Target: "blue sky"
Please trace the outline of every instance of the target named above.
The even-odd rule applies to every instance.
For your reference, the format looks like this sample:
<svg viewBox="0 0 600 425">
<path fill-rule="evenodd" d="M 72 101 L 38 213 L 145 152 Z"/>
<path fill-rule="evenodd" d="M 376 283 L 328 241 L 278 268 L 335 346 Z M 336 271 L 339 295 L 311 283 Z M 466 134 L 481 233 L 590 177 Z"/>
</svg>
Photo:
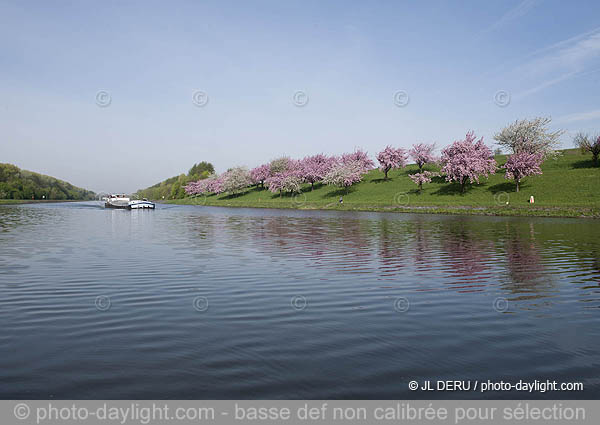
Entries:
<svg viewBox="0 0 600 425">
<path fill-rule="evenodd" d="M 23 168 L 52 175 L 96 191 L 133 191 L 186 171 L 196 162 L 210 160 L 220 172 L 237 165 L 255 166 L 281 155 L 296 157 L 317 153 L 339 154 L 361 146 L 373 156 L 388 144 L 407 147 L 422 140 L 443 147 L 473 129 L 491 147 L 494 133 L 519 117 L 552 116 L 554 128 L 566 129 L 562 144 L 569 147 L 574 132 L 600 130 L 600 1 L 551 1 L 547 0 L 475 1 L 303 1 L 41 2 L 0 2 L 0 162 L 11 162 Z M 192 102 L 197 90 L 207 93 L 208 103 L 200 108 Z M 309 101 L 302 108 L 294 105 L 294 92 L 304 91 Z M 408 94 L 408 105 L 397 107 L 393 95 L 400 90 Z M 96 96 L 102 89 L 110 95 L 110 105 L 99 107 Z"/>
</svg>

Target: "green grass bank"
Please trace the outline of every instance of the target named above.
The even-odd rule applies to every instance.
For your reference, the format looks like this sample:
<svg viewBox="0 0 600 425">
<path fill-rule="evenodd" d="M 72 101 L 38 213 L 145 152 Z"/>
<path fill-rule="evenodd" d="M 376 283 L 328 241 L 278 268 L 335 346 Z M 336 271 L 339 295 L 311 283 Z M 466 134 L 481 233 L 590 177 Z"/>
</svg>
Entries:
<svg viewBox="0 0 600 425">
<path fill-rule="evenodd" d="M 443 177 L 436 178 L 429 184 L 424 185 L 421 194 L 408 175 L 417 172 L 416 165 L 410 165 L 404 169 L 390 171 L 388 180 L 384 180 L 382 171 L 374 170 L 365 176 L 362 182 L 346 190 L 330 186 L 316 185 L 313 192 L 308 184 L 298 196 L 274 194 L 265 189 L 253 187 L 237 195 L 222 194 L 170 200 L 166 203 L 237 207 L 375 211 L 516 216 L 585 217 L 600 218 L 600 167 L 594 167 L 590 155 L 581 154 L 579 150 L 571 149 L 562 152 L 562 156 L 555 160 L 547 160 L 542 167 L 543 174 L 524 178 L 519 193 L 515 192 L 515 182 L 504 179 L 504 170 L 500 169 L 488 179 L 483 179 L 480 184 L 472 184 L 463 195 L 459 185 L 445 182 Z M 506 162 L 506 155 L 497 155 L 496 160 L 500 166 Z M 439 171 L 436 166 L 427 166 L 429 171 Z M 534 205 L 528 202 L 531 195 L 536 199 Z M 344 203 L 338 203 L 341 195 Z"/>
</svg>

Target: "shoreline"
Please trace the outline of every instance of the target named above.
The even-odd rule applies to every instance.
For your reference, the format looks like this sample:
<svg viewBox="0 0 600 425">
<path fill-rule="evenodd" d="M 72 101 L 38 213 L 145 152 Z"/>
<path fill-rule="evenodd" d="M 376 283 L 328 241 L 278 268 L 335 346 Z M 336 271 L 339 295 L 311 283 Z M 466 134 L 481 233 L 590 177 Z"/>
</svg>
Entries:
<svg viewBox="0 0 600 425">
<path fill-rule="evenodd" d="M 0 199 L 0 205 L 19 205 L 26 204 L 49 203 L 58 203 L 79 202 L 88 202 L 93 200 L 28 200 L 8 199 Z"/>
<path fill-rule="evenodd" d="M 242 208 L 260 208 L 335 211 L 358 211 L 430 214 L 496 216 L 536 217 L 577 218 L 600 219 L 600 208 L 590 207 L 572 207 L 550 206 L 529 207 L 499 206 L 471 206 L 467 205 L 447 206 L 434 206 L 430 205 L 414 206 L 380 205 L 375 205 L 347 202 L 341 205 L 337 203 L 321 205 L 307 202 L 297 202 L 292 198 L 287 201 L 262 202 L 258 203 L 229 201 L 225 200 L 216 202 L 209 201 L 205 198 L 186 198 L 182 199 L 154 201 L 163 204 L 188 205 Z"/>
<path fill-rule="evenodd" d="M 381 204 L 382 205 L 351 202 L 346 202 L 340 205 L 337 201 L 325 204 L 306 202 L 292 198 L 285 200 L 254 202 L 248 202 L 236 201 L 235 199 L 214 201 L 201 197 L 170 200 L 156 200 L 152 201 L 160 204 L 187 205 L 236 208 L 276 209 L 284 209 L 330 211 L 383 212 L 394 213 L 458 215 L 521 217 L 544 217 L 600 219 L 600 207 L 530 206 L 519 207 L 511 206 L 495 206 L 447 205 L 443 206 L 435 205 L 414 205 L 416 206 Z M 0 201 L 0 205 L 18 205 L 52 203 L 89 202 L 85 200 L 11 200 L 5 199 Z"/>
</svg>

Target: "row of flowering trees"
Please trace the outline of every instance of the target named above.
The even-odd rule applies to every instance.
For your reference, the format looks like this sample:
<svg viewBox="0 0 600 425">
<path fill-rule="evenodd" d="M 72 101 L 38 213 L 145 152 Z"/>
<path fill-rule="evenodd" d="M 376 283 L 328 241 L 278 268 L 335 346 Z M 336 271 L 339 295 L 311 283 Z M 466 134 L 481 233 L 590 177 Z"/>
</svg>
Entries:
<svg viewBox="0 0 600 425">
<path fill-rule="evenodd" d="M 213 175 L 208 178 L 188 184 L 185 188 L 187 194 L 192 195 L 202 194 L 237 193 L 252 185 L 256 185 L 262 188 L 267 188 L 274 193 L 300 193 L 304 183 L 309 183 L 312 191 L 316 183 L 331 185 L 346 189 L 362 180 L 363 176 L 375 167 L 375 163 L 371 160 L 365 151 L 358 149 L 353 152 L 344 154 L 338 157 L 320 154 L 309 156 L 299 160 L 283 157 L 271 161 L 250 170 L 244 167 L 233 168 L 220 175 Z M 405 167 L 409 154 L 418 165 L 421 170 L 426 163 L 434 163 L 436 159 L 433 154 L 435 145 L 417 144 L 408 152 L 401 148 L 387 147 L 376 156 L 387 181 L 389 170 Z"/>
<path fill-rule="evenodd" d="M 303 184 L 309 183 L 313 190 L 315 183 L 320 183 L 332 185 L 347 189 L 354 184 L 361 181 L 363 176 L 374 167 L 373 161 L 368 157 L 367 153 L 359 149 L 351 153 L 344 154 L 339 157 L 320 154 L 306 157 L 299 160 L 283 157 L 279 158 L 250 170 L 243 167 L 236 167 L 218 176 L 214 175 L 206 179 L 191 183 L 186 186 L 186 192 L 191 195 L 212 193 L 216 194 L 225 192 L 234 194 L 251 185 L 256 185 L 267 188 L 274 193 L 300 193 Z"/>
<path fill-rule="evenodd" d="M 311 184 L 311 191 L 316 183 L 331 185 L 346 189 L 362 180 L 363 176 L 376 166 L 364 151 L 358 149 L 353 152 L 344 154 L 338 157 L 319 154 L 310 156 L 297 160 L 285 157 L 278 158 L 251 170 L 244 167 L 233 168 L 220 175 L 213 175 L 208 178 L 190 183 L 185 188 L 188 195 L 228 193 L 236 194 L 252 185 L 267 188 L 274 193 L 300 193 L 304 184 Z M 380 170 L 384 173 L 384 180 L 388 180 L 388 174 L 391 170 L 406 167 L 409 156 L 419 168 L 418 172 L 408 175 L 421 191 L 423 184 L 431 182 L 433 177 L 444 176 L 446 181 L 458 183 L 463 193 L 468 184 L 479 183 L 480 179 L 496 172 L 498 165 L 490 148 L 485 145 L 482 138 L 476 139 L 474 132 L 468 132 L 463 140 L 456 141 L 449 146 L 443 149 L 439 158 L 435 156 L 435 144 L 417 143 L 409 150 L 388 146 L 376 155 Z M 562 132 L 550 132 L 547 128 L 551 120 L 547 118 L 534 118 L 536 119 L 518 121 L 506 127 L 494 137 L 499 145 L 511 152 L 504 166 L 505 178 L 515 180 L 517 192 L 521 181 L 525 177 L 535 174 L 541 174 L 541 164 L 548 157 L 554 155 L 558 140 Z M 440 173 L 423 170 L 425 165 L 434 163 L 441 165 Z"/>
</svg>

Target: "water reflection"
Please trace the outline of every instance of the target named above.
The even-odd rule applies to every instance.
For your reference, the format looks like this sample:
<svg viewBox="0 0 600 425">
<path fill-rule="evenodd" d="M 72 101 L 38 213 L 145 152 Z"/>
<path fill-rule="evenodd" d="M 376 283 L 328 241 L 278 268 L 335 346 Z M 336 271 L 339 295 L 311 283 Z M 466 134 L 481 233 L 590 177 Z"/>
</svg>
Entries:
<svg viewBox="0 0 600 425">
<path fill-rule="evenodd" d="M 407 228 L 405 223 L 385 219 L 380 221 L 380 224 L 375 235 L 379 235 L 377 245 L 378 247 L 377 254 L 380 260 L 379 273 L 379 277 L 393 280 L 397 275 L 402 274 L 407 265 L 407 261 L 409 261 L 408 250 L 412 229 Z"/>
<path fill-rule="evenodd" d="M 456 289 L 463 291 L 470 291 L 479 290 L 489 284 L 488 279 L 490 275 L 490 264 L 494 255 L 494 245 L 492 241 L 475 235 L 467 222 L 459 221 L 453 226 L 446 226 L 445 230 L 440 234 L 440 256 L 445 267 L 446 274 L 451 277 L 451 284 L 456 285 Z"/>
<path fill-rule="evenodd" d="M 302 262 L 308 267 L 344 274 L 359 274 L 371 279 L 394 281 L 406 285 L 410 282 L 419 290 L 455 290 L 461 293 L 484 291 L 489 287 L 501 286 L 504 290 L 526 299 L 528 295 L 535 298 L 553 295 L 556 291 L 556 275 L 563 275 L 585 268 L 588 281 L 591 273 L 598 282 L 599 261 L 594 251 L 582 252 L 579 248 L 590 243 L 596 246 L 598 231 L 591 221 L 523 219 L 488 219 L 465 217 L 444 217 L 438 220 L 425 216 L 362 215 L 314 216 L 268 214 L 259 216 L 238 214 L 232 209 L 226 217 L 215 213 L 203 216 L 190 215 L 185 219 L 189 243 L 206 249 L 217 244 L 232 251 L 241 246 L 275 262 L 280 260 Z M 590 231 L 573 233 L 568 229 L 572 226 L 584 227 Z M 558 233 L 563 237 L 557 246 L 555 238 Z"/>
<path fill-rule="evenodd" d="M 544 266 L 541 251 L 535 236 L 534 224 L 530 222 L 529 229 L 521 229 L 508 226 L 506 230 L 507 236 L 504 244 L 504 248 L 506 255 L 506 262 L 508 273 L 510 277 L 509 283 L 504 287 L 515 294 L 535 294 L 535 298 L 548 295 L 553 291 L 552 273 L 547 273 Z"/>
</svg>

